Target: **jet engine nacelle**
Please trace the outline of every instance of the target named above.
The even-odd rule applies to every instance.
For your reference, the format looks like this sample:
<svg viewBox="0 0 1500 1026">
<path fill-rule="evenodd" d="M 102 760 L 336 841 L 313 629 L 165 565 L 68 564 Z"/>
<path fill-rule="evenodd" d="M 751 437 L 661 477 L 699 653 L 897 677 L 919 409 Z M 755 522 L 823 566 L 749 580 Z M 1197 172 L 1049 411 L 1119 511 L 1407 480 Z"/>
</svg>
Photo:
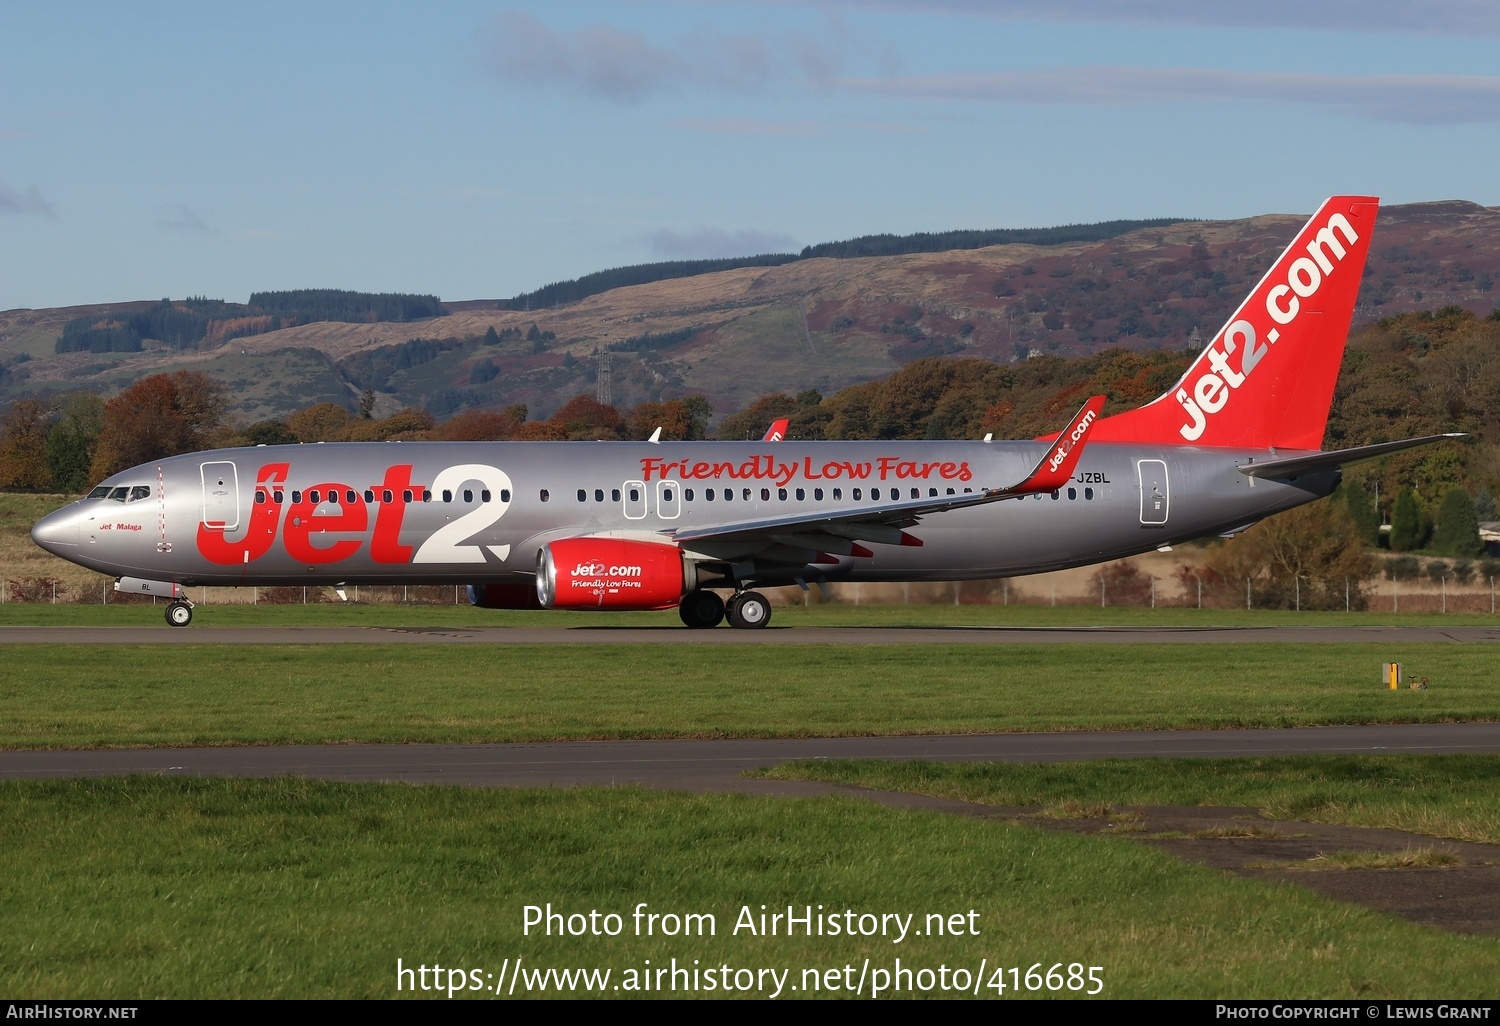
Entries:
<svg viewBox="0 0 1500 1026">
<path fill-rule="evenodd" d="M 537 590 L 531 582 L 521 583 L 486 584 L 472 585 L 467 587 L 469 601 L 476 606 L 488 609 L 538 609 L 542 608 L 537 595 Z"/>
<path fill-rule="evenodd" d="M 674 545 L 617 538 L 578 538 L 549 542 L 538 551 L 535 594 L 544 608 L 569 609 L 655 610 L 674 607 L 695 584 L 693 565 L 683 559 L 681 549 Z"/>
</svg>

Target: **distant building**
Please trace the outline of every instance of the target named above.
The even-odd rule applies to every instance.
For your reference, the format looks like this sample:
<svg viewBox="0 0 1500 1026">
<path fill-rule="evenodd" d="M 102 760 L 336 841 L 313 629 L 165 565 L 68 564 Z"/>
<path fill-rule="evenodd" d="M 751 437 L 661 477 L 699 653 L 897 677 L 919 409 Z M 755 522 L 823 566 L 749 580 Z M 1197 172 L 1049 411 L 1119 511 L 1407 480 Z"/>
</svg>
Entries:
<svg viewBox="0 0 1500 1026">
<path fill-rule="evenodd" d="M 1479 538 L 1484 548 L 1485 553 L 1490 556 L 1500 556 L 1500 521 L 1479 522 L 1478 529 Z"/>
<path fill-rule="evenodd" d="M 1189 351 L 1201 351 L 1204 345 L 1198 326 L 1195 326 L 1185 343 L 1185 349 Z"/>
</svg>

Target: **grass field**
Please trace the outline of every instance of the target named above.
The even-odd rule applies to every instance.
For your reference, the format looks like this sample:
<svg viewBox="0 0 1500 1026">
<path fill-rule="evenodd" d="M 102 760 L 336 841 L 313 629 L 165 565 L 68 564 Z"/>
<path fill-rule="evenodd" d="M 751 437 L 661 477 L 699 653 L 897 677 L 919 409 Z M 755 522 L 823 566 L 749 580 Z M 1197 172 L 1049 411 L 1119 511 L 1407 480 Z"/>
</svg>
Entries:
<svg viewBox="0 0 1500 1026">
<path fill-rule="evenodd" d="M 885 790 L 913 792 L 1000 806 L 1185 805 L 1250 806 L 1275 819 L 1303 820 L 1397 829 L 1428 835 L 1500 844 L 1500 757 L 1476 755 L 1435 756 L 1292 756 L 1270 759 L 1120 760 L 1056 765 L 927 763 L 923 762 L 829 761 L 786 763 L 762 772 L 769 778 L 827 780 Z"/>
<path fill-rule="evenodd" d="M 659 794 L 629 790 L 526 792 L 304 782 L 135 779 L 0 784 L 0 991 L 34 997 L 397 997 L 397 961 L 481 974 L 441 978 L 492 987 L 519 957 L 528 970 L 609 968 L 608 996 L 632 996 L 630 972 L 671 967 L 784 970 L 782 996 L 806 996 L 813 979 L 854 984 L 869 958 L 870 982 L 902 965 L 935 988 L 940 966 L 989 998 L 1029 995 L 987 988 L 997 966 L 1042 975 L 1058 962 L 1063 997 L 1070 963 L 1099 967 L 1106 997 L 1484 998 L 1500 975 L 1500 939 L 1455 936 L 1324 900 L 1297 888 L 1223 876 L 1125 840 L 1062 835 L 1004 823 L 886 809 L 851 799 L 788 800 Z M 925 929 L 928 914 L 960 915 L 964 936 L 766 937 L 732 932 L 742 909 L 776 911 L 789 905 L 835 912 L 912 915 L 911 929 Z M 620 937 L 523 935 L 524 907 L 549 903 L 562 913 L 619 913 Z M 652 912 L 714 914 L 712 937 L 634 937 L 630 913 L 642 901 Z"/>
<path fill-rule="evenodd" d="M 257 646 L 3 645 L 5 673 L 0 680 L 0 748 L 347 742 L 461 742 L 663 737 L 816 736 L 1080 729 L 1265 727 L 1341 723 L 1489 720 L 1500 718 L 1500 651 L 1491 645 L 1413 644 L 1382 646 L 1355 644 L 1056 646 L 862 645 L 690 647 L 678 650 L 655 645 L 366 645 Z M 1388 691 L 1379 682 L 1380 663 L 1397 660 L 1433 682 L 1428 691 Z"/>
<path fill-rule="evenodd" d="M 1427 613 L 1210 610 L 1134 607 L 945 605 L 941 604 L 858 606 L 844 604 L 778 605 L 770 629 L 794 627 L 1246 627 L 1299 626 L 1500 626 L 1500 617 L 1476 613 L 1431 614 Z M 330 602 L 314 595 L 308 604 L 254 605 L 247 601 L 221 604 L 215 595 L 232 589 L 209 589 L 208 603 L 202 603 L 202 588 L 192 588 L 190 596 L 196 604 L 194 626 L 514 627 L 601 627 L 648 626 L 681 629 L 677 612 L 591 612 L 490 610 L 470 606 L 460 593 L 460 603 Z M 162 603 L 106 604 L 96 601 L 88 603 L 0 603 L 0 626 L 164 626 Z"/>
</svg>

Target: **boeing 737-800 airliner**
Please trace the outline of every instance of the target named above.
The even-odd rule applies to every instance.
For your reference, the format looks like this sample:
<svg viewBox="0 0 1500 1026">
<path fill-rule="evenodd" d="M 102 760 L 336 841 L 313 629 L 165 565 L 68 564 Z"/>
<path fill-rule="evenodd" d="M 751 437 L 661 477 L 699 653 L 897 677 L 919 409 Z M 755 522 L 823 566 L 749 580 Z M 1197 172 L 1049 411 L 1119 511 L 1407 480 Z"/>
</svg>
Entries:
<svg viewBox="0 0 1500 1026">
<path fill-rule="evenodd" d="M 1058 436 L 1028 441 L 924 441 L 600 442 L 340 443 L 242 448 L 170 457 L 117 474 L 33 527 L 36 544 L 77 564 L 114 576 L 119 590 L 167 597 L 167 622 L 183 627 L 193 618 L 188 585 L 465 584 L 474 603 L 488 608 L 678 609 L 688 626 L 764 627 L 771 607 L 753 587 L 840 581 L 936 581 L 1022 575 L 1114 559 L 1203 536 L 1230 532 L 1332 492 L 1345 464 L 1450 436 L 1431 436 L 1331 452 L 1319 450 L 1376 216 L 1376 198 L 1343 196 L 1326 201 L 1178 383 L 1145 407 L 1102 418 L 1103 397 L 1092 397 Z"/>
</svg>

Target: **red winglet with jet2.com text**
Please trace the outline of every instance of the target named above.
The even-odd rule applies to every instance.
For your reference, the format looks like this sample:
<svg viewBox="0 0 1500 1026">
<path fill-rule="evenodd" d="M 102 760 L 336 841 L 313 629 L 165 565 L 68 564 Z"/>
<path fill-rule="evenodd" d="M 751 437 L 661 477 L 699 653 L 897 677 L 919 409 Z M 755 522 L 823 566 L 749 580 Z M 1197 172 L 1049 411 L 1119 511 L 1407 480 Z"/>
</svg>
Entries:
<svg viewBox="0 0 1500 1026">
<path fill-rule="evenodd" d="M 1088 400 L 1066 428 L 1056 436 L 1051 448 L 1026 479 L 1017 485 L 1003 490 L 1004 494 L 1017 495 L 1055 491 L 1070 480 L 1092 429 L 1097 422 L 1106 399 L 1104 395 L 1095 395 Z"/>
</svg>

